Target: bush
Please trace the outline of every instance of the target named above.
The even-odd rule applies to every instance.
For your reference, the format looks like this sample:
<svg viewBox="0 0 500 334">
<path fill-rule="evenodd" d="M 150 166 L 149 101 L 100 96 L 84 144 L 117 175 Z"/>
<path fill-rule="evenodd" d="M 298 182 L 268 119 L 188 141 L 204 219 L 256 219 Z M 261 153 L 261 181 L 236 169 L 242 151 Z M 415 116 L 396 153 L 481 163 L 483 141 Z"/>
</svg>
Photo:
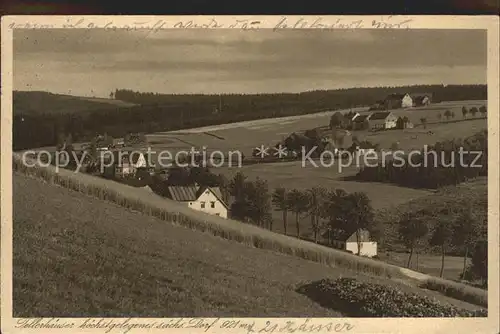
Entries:
<svg viewBox="0 0 500 334">
<path fill-rule="evenodd" d="M 299 292 L 304 293 L 325 307 L 337 310 L 349 316 L 362 317 L 487 317 L 487 310 L 482 310 L 469 311 L 464 309 L 460 309 L 450 305 L 444 305 L 435 300 L 412 293 L 404 292 L 394 287 L 378 284 L 360 282 L 353 278 L 341 278 L 336 280 L 324 279 L 299 288 Z"/>
</svg>

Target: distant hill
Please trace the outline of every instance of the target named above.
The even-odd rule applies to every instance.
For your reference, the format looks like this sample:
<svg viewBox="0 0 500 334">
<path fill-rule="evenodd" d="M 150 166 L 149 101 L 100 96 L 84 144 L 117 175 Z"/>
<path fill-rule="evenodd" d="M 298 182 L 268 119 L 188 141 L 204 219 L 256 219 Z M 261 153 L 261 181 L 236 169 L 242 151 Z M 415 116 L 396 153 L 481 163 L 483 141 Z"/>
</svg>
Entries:
<svg viewBox="0 0 500 334">
<path fill-rule="evenodd" d="M 95 110 L 112 109 L 117 106 L 122 107 L 130 107 L 136 105 L 134 103 L 111 99 L 101 98 L 94 98 L 65 95 L 39 91 L 13 91 L 13 106 L 14 114 L 65 113 L 69 113 Z"/>
</svg>

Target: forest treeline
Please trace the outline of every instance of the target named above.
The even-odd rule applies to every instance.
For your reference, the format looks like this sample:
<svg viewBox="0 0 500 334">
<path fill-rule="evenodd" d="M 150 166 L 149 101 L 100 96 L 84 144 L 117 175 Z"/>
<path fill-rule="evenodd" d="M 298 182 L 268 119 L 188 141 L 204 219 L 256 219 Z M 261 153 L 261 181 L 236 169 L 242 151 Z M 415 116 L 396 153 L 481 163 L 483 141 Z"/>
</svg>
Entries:
<svg viewBox="0 0 500 334">
<path fill-rule="evenodd" d="M 460 100 L 485 100 L 487 96 L 487 85 L 427 85 L 421 86 L 361 88 L 315 91 L 301 93 L 259 94 L 247 95 L 243 94 L 219 95 L 184 95 L 145 93 L 122 89 L 109 93 L 113 99 L 135 104 L 122 106 L 91 101 L 78 98 L 41 92 L 13 92 L 13 145 L 15 150 L 55 145 L 61 134 L 71 134 L 74 141 L 86 141 L 98 134 L 107 133 L 114 137 L 121 137 L 130 132 L 145 132 L 166 131 L 251 120 L 297 115 L 362 106 L 368 106 L 392 93 L 413 93 L 424 92 L 433 94 L 433 102 Z"/>
</svg>

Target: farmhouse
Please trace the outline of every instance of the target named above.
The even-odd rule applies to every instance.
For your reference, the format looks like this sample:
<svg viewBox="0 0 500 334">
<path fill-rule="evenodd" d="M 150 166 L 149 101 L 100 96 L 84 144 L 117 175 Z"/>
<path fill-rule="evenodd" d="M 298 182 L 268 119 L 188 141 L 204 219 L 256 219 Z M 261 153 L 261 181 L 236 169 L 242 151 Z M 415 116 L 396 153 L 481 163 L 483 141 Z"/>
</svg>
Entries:
<svg viewBox="0 0 500 334">
<path fill-rule="evenodd" d="M 221 192 L 218 187 L 201 187 L 195 184 L 196 185 L 182 186 L 168 186 L 167 197 L 173 200 L 184 203 L 189 207 L 195 210 L 218 216 L 224 218 L 228 217 L 228 205 L 223 201 Z"/>
<path fill-rule="evenodd" d="M 384 101 L 384 105 L 386 109 L 408 108 L 413 106 L 413 100 L 410 94 L 389 94 Z"/>
<path fill-rule="evenodd" d="M 397 120 L 398 118 L 391 112 L 385 111 L 387 112 L 378 111 L 380 112 L 375 112 L 369 115 L 368 118 L 369 127 L 372 131 L 375 130 L 387 129 L 396 128 L 397 124 Z"/>
<path fill-rule="evenodd" d="M 357 254 L 358 252 L 357 234 L 356 231 L 352 232 L 347 232 L 343 230 L 338 229 L 333 231 L 333 243 L 334 247 L 340 249 L 352 252 L 353 254 Z M 370 240 L 370 233 L 365 229 L 359 229 L 360 247 L 360 255 L 362 256 L 373 257 L 377 255 L 377 242 Z"/>
</svg>

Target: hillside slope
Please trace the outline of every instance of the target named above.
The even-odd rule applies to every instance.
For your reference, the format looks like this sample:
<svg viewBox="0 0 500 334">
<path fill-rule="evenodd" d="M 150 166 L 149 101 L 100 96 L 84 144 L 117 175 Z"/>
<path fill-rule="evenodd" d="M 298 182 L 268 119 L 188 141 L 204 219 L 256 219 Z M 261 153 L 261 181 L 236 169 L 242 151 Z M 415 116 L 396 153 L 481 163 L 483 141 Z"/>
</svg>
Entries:
<svg viewBox="0 0 500 334">
<path fill-rule="evenodd" d="M 65 316 L 154 316 L 158 317 L 193 316 L 309 316 L 334 317 L 342 314 L 322 307 L 295 291 L 305 281 L 356 275 L 358 279 L 381 282 L 435 297 L 443 302 L 470 309 L 477 307 L 442 296 L 437 293 L 401 285 L 392 281 L 374 278 L 264 250 L 256 249 L 167 223 L 72 191 L 23 176 L 14 174 L 13 262 L 14 317 Z"/>
<path fill-rule="evenodd" d="M 113 99 L 95 98 L 91 98 L 49 93 L 50 92 L 27 91 L 13 91 L 13 109 L 14 115 L 19 114 L 33 114 L 72 113 L 81 111 L 102 110 L 112 109 L 118 107 L 130 107 L 136 105 L 132 103 Z"/>
</svg>

